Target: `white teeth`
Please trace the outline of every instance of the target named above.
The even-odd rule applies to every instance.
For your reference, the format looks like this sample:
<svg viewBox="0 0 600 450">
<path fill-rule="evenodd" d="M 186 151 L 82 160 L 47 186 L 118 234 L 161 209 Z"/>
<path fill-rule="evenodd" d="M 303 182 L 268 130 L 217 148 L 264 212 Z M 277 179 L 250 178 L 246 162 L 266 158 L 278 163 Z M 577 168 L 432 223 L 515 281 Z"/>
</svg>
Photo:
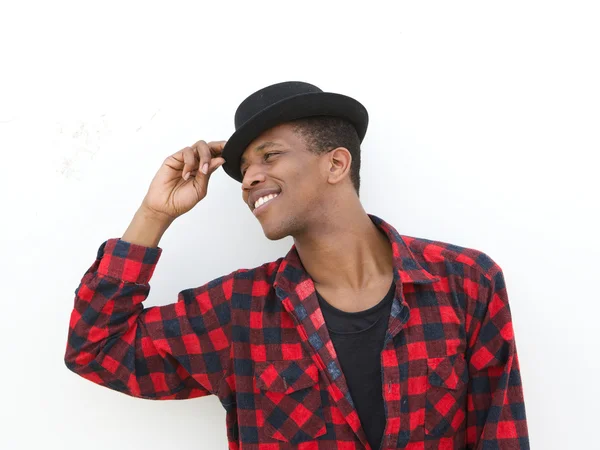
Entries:
<svg viewBox="0 0 600 450">
<path fill-rule="evenodd" d="M 265 203 L 277 197 L 279 195 L 277 194 L 269 194 L 269 195 L 259 198 L 255 203 L 255 208 L 257 208 Z"/>
</svg>

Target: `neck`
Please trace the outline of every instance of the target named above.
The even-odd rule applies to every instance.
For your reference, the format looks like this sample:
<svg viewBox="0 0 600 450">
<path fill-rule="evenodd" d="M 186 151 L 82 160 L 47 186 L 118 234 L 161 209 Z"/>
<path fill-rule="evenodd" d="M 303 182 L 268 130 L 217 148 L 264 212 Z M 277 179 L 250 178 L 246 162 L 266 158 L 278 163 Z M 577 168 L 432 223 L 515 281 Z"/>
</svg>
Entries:
<svg viewBox="0 0 600 450">
<path fill-rule="evenodd" d="M 330 209 L 322 215 L 318 223 L 303 235 L 294 237 L 294 242 L 302 264 L 313 280 L 316 286 L 327 289 L 346 290 L 358 292 L 368 289 L 381 282 L 382 277 L 389 277 L 393 269 L 392 250 L 389 240 L 371 220 L 358 200 L 342 209 Z"/>
</svg>

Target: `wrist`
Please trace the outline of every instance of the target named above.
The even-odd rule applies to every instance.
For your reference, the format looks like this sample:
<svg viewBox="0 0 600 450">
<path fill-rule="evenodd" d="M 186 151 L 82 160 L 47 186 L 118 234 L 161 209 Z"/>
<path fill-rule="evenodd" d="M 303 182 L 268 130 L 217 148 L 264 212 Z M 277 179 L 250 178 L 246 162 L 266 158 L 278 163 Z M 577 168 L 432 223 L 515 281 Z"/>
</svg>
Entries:
<svg viewBox="0 0 600 450">
<path fill-rule="evenodd" d="M 163 235 L 174 219 L 168 218 L 167 216 L 155 213 L 140 206 L 129 226 L 121 238 L 122 240 L 130 243 L 154 248 L 157 247 Z"/>
<path fill-rule="evenodd" d="M 147 221 L 152 222 L 159 226 L 164 226 L 165 228 L 172 224 L 175 218 L 167 215 L 167 214 L 155 211 L 142 204 L 136 212 L 136 216 L 138 216 Z"/>
</svg>

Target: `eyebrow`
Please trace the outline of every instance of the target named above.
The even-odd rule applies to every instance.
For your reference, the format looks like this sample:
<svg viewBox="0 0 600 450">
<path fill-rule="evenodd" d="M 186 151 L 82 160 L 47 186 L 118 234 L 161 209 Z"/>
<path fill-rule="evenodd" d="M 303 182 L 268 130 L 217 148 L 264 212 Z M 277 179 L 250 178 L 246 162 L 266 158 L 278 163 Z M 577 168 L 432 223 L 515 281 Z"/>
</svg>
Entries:
<svg viewBox="0 0 600 450">
<path fill-rule="evenodd" d="M 270 141 L 268 141 L 264 143 L 255 148 L 253 152 L 258 153 L 266 149 L 273 147 L 282 147 L 282 145 L 276 142 Z M 242 155 L 240 162 L 240 167 L 241 167 L 246 163 L 246 159 Z"/>
</svg>

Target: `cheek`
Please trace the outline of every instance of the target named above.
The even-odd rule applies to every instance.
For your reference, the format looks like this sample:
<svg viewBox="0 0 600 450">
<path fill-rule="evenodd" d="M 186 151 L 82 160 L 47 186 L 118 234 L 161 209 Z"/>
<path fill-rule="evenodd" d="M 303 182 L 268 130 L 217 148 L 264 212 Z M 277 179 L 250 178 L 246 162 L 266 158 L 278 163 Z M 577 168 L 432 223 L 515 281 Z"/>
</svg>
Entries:
<svg viewBox="0 0 600 450">
<path fill-rule="evenodd" d="M 297 204 L 301 204 L 305 209 L 308 208 L 309 209 L 317 207 L 320 203 L 322 195 L 322 187 L 317 182 L 317 180 L 305 178 L 302 181 L 301 187 L 298 191 L 298 195 L 294 197 L 297 201 Z"/>
<path fill-rule="evenodd" d="M 293 164 L 288 173 L 289 173 L 290 182 L 303 187 L 303 188 L 312 187 L 312 188 L 321 186 L 326 180 L 323 180 L 322 173 L 322 169 L 317 162 L 300 160 Z"/>
<path fill-rule="evenodd" d="M 284 176 L 281 177 L 284 182 L 284 188 L 288 196 L 291 200 L 292 204 L 301 204 L 314 203 L 315 199 L 319 197 L 321 192 L 325 188 L 324 183 L 319 171 L 319 165 L 313 162 L 301 161 L 296 160 L 286 168 Z"/>
</svg>

